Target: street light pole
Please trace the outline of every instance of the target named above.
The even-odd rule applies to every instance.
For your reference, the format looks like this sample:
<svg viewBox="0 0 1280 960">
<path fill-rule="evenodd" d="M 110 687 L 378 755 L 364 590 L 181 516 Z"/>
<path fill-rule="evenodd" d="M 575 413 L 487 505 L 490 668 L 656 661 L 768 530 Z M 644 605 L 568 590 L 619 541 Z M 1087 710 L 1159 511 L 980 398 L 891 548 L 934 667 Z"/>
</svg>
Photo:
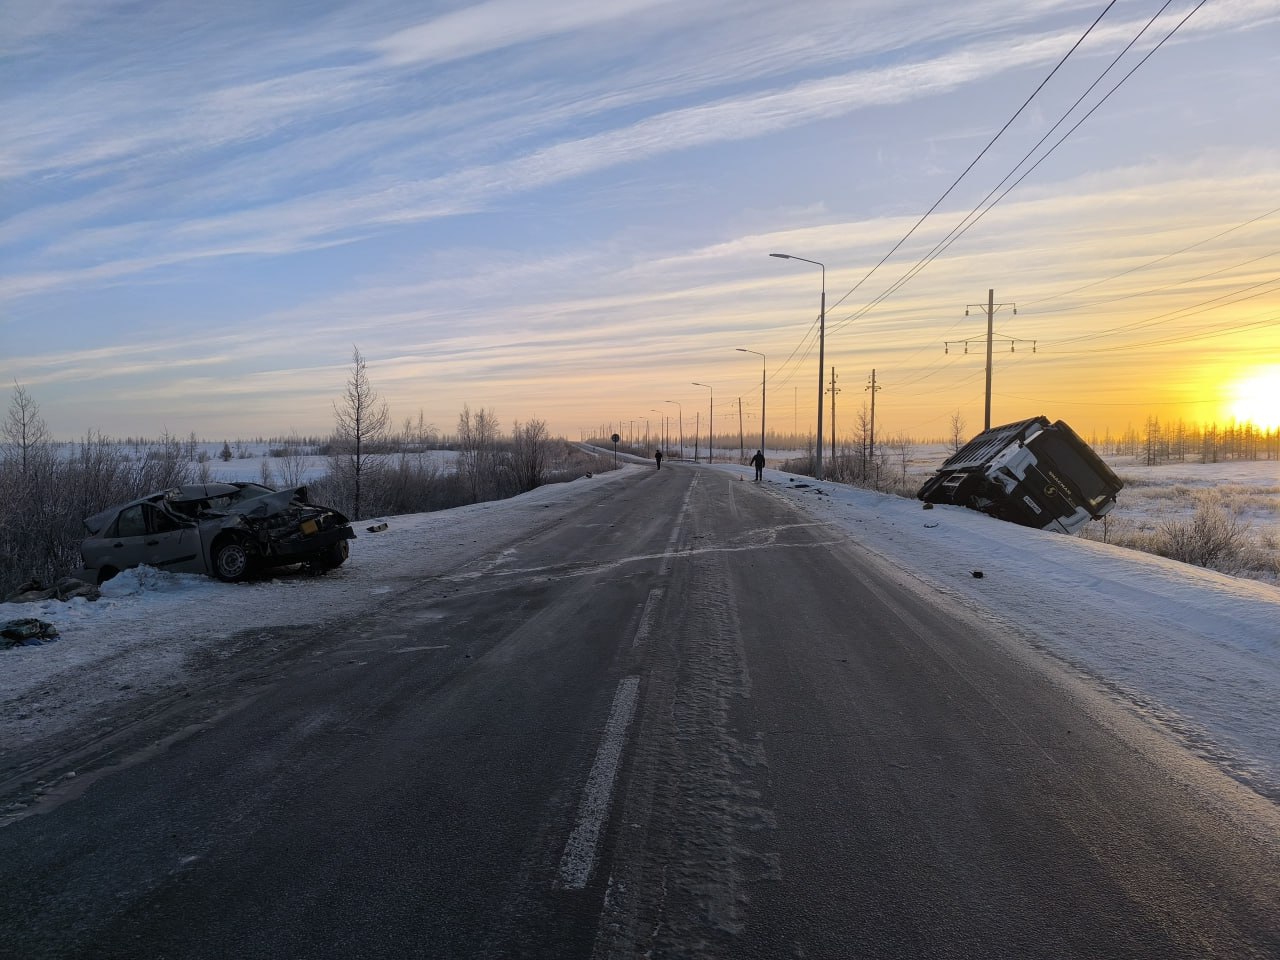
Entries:
<svg viewBox="0 0 1280 960">
<path fill-rule="evenodd" d="M 667 416 L 661 411 L 651 407 L 651 412 L 658 413 L 660 417 L 660 437 L 659 446 L 664 451 L 669 449 L 666 426 L 666 422 Z"/>
<path fill-rule="evenodd" d="M 772 253 L 768 256 L 784 259 L 797 260 L 819 266 L 822 271 L 822 288 L 820 306 L 820 329 L 819 344 L 817 429 L 816 440 L 815 478 L 820 481 L 823 477 L 822 460 L 823 401 L 824 391 L 823 383 L 825 336 L 825 264 L 818 261 L 781 253 Z"/>
<path fill-rule="evenodd" d="M 712 386 L 705 384 L 692 381 L 692 385 L 701 386 L 711 390 L 709 429 L 708 463 L 712 462 L 714 458 L 714 392 Z"/>
<path fill-rule="evenodd" d="M 677 401 L 665 400 L 664 402 L 678 406 L 679 426 L 679 432 L 680 450 L 679 459 L 684 460 L 683 424 L 682 405 Z"/>
<path fill-rule="evenodd" d="M 761 422 L 761 446 L 760 448 L 762 455 L 765 443 L 765 407 L 767 371 L 767 359 L 764 353 L 744 348 L 734 348 L 740 352 L 746 352 L 757 355 L 762 356 L 762 399 Z"/>
</svg>

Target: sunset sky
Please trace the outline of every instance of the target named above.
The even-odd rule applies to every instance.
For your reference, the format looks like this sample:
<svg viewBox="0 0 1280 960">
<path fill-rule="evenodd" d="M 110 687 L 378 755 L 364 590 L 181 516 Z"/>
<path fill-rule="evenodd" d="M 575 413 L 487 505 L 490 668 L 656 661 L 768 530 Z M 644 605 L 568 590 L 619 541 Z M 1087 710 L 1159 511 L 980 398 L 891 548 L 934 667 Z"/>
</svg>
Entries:
<svg viewBox="0 0 1280 960">
<path fill-rule="evenodd" d="M 568 437 L 680 409 L 688 431 L 714 391 L 718 429 L 736 433 L 739 396 L 748 437 L 759 430 L 761 360 L 737 347 L 767 355 L 769 428 L 812 432 L 819 388 L 815 330 L 823 275 L 815 265 L 767 257 L 777 251 L 827 264 L 826 377 L 836 367 L 838 432 L 851 428 L 875 368 L 877 432 L 942 437 L 957 410 L 974 430 L 982 425 L 987 289 L 997 301 L 993 422 L 1044 414 L 1090 434 L 1158 417 L 1280 424 L 1280 0 L 974 0 L 792 0 L 491 0 L 483 3 L 325 2 L 0 0 L 0 384 L 25 386 L 56 436 L 180 434 L 213 438 L 327 433 L 357 344 L 396 422 L 419 415 L 448 433 L 464 404 L 492 409 L 503 424 L 539 417 Z M 937 250 L 986 196 L 1001 200 L 966 232 Z"/>
</svg>

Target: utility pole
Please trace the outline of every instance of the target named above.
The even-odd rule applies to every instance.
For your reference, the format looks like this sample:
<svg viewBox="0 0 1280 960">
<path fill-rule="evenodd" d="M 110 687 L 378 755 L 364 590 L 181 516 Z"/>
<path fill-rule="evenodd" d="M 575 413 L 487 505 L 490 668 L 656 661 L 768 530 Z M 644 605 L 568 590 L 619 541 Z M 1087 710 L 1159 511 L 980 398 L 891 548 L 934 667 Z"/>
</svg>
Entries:
<svg viewBox="0 0 1280 960">
<path fill-rule="evenodd" d="M 708 458 L 708 463 L 713 462 L 714 456 L 714 391 L 713 387 L 705 383 L 693 382 L 692 385 L 701 386 L 710 390 L 710 408 L 709 431 Z"/>
<path fill-rule="evenodd" d="M 738 399 L 740 427 L 740 459 L 745 459 L 745 438 L 743 428 L 742 401 L 741 396 Z"/>
<path fill-rule="evenodd" d="M 700 411 L 697 411 L 695 417 L 695 453 L 694 460 L 695 464 L 699 462 L 699 450 L 700 428 Z"/>
<path fill-rule="evenodd" d="M 986 367 L 984 422 L 984 429 L 990 429 L 991 423 L 992 374 L 993 366 L 993 320 L 995 310 L 999 307 L 1011 306 L 1013 314 L 1017 314 L 1016 304 L 1012 302 L 1006 303 L 995 303 L 994 298 L 994 290 L 989 288 L 987 304 L 970 304 L 966 306 L 965 315 L 970 315 L 970 309 L 982 309 L 987 315 L 987 331 L 985 339 Z M 1017 343 L 1032 343 L 1032 353 L 1036 352 L 1036 341 L 1003 336 L 999 339 L 1010 344 L 1011 352 L 1015 352 Z M 960 341 L 949 341 L 944 343 L 944 352 L 948 353 L 951 345 L 963 346 L 965 355 L 969 352 L 969 345 L 980 338 L 975 337 Z"/>
<path fill-rule="evenodd" d="M 870 436 L 869 447 L 870 456 L 874 459 L 875 415 L 875 395 L 882 388 L 876 384 L 876 372 L 873 367 L 869 385 L 866 389 L 870 391 L 871 396 L 870 407 Z"/>
<path fill-rule="evenodd" d="M 831 369 L 831 379 L 830 386 L 828 391 L 831 395 L 831 456 L 834 461 L 836 454 L 836 397 L 840 390 L 836 385 L 837 376 L 834 365 Z"/>
</svg>

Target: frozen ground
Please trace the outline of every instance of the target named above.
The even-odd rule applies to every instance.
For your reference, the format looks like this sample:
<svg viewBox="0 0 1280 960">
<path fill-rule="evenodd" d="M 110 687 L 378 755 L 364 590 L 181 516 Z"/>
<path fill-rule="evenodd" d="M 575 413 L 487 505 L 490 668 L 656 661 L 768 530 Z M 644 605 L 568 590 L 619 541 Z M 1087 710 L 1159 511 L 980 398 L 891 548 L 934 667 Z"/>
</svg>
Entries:
<svg viewBox="0 0 1280 960">
<path fill-rule="evenodd" d="M 280 486 L 283 467 L 279 460 L 268 455 L 265 449 L 257 446 L 247 447 L 253 456 L 225 461 L 217 458 L 217 450 L 208 450 L 211 459 L 207 461 L 211 480 L 226 482 L 242 481 L 249 482 L 262 482 L 264 465 L 270 476 L 272 486 Z M 302 465 L 302 483 L 310 482 L 326 473 L 330 466 L 329 458 L 321 456 L 305 456 Z M 456 451 L 432 450 L 410 456 L 420 456 L 434 463 L 440 470 L 451 470 L 458 455 Z M 198 471 L 200 464 L 193 464 L 193 471 Z"/>
<path fill-rule="evenodd" d="M 1112 458 L 1109 463 L 1126 484 L 1109 519 L 1121 531 L 1152 532 L 1168 519 L 1189 517 L 1201 501 L 1217 505 L 1246 523 L 1248 537 L 1254 549 L 1270 561 L 1252 574 L 1276 582 L 1280 569 L 1280 461 L 1233 461 L 1222 463 L 1173 463 L 1149 466 L 1126 459 Z"/>
<path fill-rule="evenodd" d="M 1117 547 L 1018 527 L 958 508 L 923 509 L 920 503 L 852 488 L 820 484 L 767 469 L 763 493 L 791 499 L 816 518 L 839 526 L 860 546 L 899 570 L 902 582 L 926 595 L 942 594 L 974 610 L 996 634 L 1036 646 L 1095 678 L 1131 709 L 1166 727 L 1190 747 L 1273 799 L 1280 799 L 1280 589 Z M 132 570 L 108 584 L 99 602 L 0 605 L 0 619 L 33 615 L 57 624 L 64 638 L 49 645 L 0 651 L 0 717 L 6 750 L 75 725 L 94 725 L 108 706 L 141 688 L 180 683 L 189 665 L 233 658 L 268 627 L 319 623 L 352 614 L 392 590 L 395 580 L 476 576 L 503 559 L 499 548 L 594 485 L 624 483 L 648 467 L 634 465 L 593 478 L 549 486 L 511 500 L 430 514 L 390 518 L 389 530 L 374 534 L 361 529 L 348 564 L 318 580 L 292 574 L 253 584 L 229 586 L 196 576 Z M 750 468 L 718 463 L 712 469 L 747 478 Z"/>
</svg>

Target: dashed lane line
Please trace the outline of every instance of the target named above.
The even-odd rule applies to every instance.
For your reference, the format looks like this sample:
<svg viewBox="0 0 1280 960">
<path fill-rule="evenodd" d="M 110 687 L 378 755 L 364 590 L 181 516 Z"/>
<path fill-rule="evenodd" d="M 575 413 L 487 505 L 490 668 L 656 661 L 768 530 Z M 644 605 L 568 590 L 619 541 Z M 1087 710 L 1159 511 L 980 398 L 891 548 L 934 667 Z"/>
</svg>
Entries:
<svg viewBox="0 0 1280 960">
<path fill-rule="evenodd" d="M 609 717 L 579 804 L 577 821 L 569 837 L 560 862 L 559 876 L 561 887 L 568 889 L 583 889 L 588 881 L 595 863 L 601 833 L 610 811 L 614 785 L 629 726 L 634 715 L 638 698 L 639 676 L 623 678 L 615 692 Z"/>
</svg>

